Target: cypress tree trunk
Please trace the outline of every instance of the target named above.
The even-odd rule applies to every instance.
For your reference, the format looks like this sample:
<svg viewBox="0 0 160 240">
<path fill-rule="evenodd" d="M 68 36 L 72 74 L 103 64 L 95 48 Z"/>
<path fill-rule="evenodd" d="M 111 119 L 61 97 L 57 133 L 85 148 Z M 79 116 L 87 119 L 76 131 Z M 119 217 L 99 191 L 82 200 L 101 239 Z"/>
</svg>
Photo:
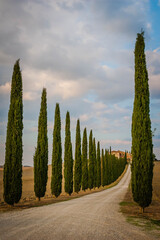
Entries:
<svg viewBox="0 0 160 240">
<path fill-rule="evenodd" d="M 94 171 L 93 169 L 94 173 L 93 172 L 94 183 L 93 184 L 94 188 L 97 187 L 97 162 L 96 149 L 96 145 L 95 138 L 93 138 L 93 159 Z"/>
<path fill-rule="evenodd" d="M 98 188 L 101 186 L 101 167 L 100 152 L 100 143 L 98 140 L 97 149 L 97 184 L 96 184 Z"/>
<path fill-rule="evenodd" d="M 88 166 L 87 151 L 87 132 L 85 127 L 83 134 L 82 152 L 82 190 L 86 190 L 88 187 Z"/>
<path fill-rule="evenodd" d="M 93 145 L 92 134 L 92 130 L 90 131 L 89 142 L 89 170 L 88 175 L 89 179 L 88 180 L 88 186 L 91 190 L 93 188 L 94 184 L 94 168 L 93 153 Z"/>
<path fill-rule="evenodd" d="M 57 197 L 61 194 L 62 188 L 62 155 L 61 136 L 61 125 L 60 110 L 58 102 L 56 105 L 55 112 L 54 126 L 53 135 L 53 142 L 52 161 L 52 169 L 51 188 L 51 192 Z"/>
<path fill-rule="evenodd" d="M 41 197 L 44 197 L 46 190 L 47 181 L 48 177 L 48 146 L 47 127 L 47 101 L 46 90 L 47 89 L 43 88 L 41 99 L 41 105 L 39 117 L 38 126 L 38 130 L 37 147 L 35 151 L 34 160 L 34 189 L 36 197 L 40 200 Z"/>
<path fill-rule="evenodd" d="M 69 194 L 70 196 L 73 191 L 73 165 L 72 148 L 71 140 L 70 125 L 70 117 L 69 112 L 67 112 L 66 117 L 65 135 L 65 143 L 64 160 L 64 169 L 65 187 L 65 192 Z"/>
<path fill-rule="evenodd" d="M 79 119 L 77 120 L 76 135 L 75 152 L 75 156 L 74 173 L 74 191 L 78 193 L 79 192 L 81 188 L 82 173 L 82 169 L 81 152 L 81 144 L 80 127 L 80 123 Z"/>
<path fill-rule="evenodd" d="M 10 104 L 8 115 L 7 133 L 6 140 L 5 158 L 4 171 L 3 179 L 4 189 L 4 194 L 3 194 L 5 202 L 11 205 L 14 205 L 14 203 L 18 203 L 21 197 L 22 191 L 22 158 L 23 152 L 22 141 L 23 119 L 23 113 L 22 90 L 22 78 L 19 64 L 19 60 L 17 60 L 14 66 L 12 78 Z"/>
<path fill-rule="evenodd" d="M 153 151 L 152 140 L 151 125 L 149 109 L 149 96 L 148 75 L 146 65 L 145 53 L 144 51 L 145 47 L 144 38 L 144 33 L 137 34 L 137 37 L 135 47 L 135 92 L 134 105 L 132 119 L 132 169 L 131 167 L 132 173 L 132 192 L 134 200 L 138 203 L 141 208 L 143 209 L 148 206 L 149 206 L 152 200 L 152 188 L 153 166 Z"/>
</svg>

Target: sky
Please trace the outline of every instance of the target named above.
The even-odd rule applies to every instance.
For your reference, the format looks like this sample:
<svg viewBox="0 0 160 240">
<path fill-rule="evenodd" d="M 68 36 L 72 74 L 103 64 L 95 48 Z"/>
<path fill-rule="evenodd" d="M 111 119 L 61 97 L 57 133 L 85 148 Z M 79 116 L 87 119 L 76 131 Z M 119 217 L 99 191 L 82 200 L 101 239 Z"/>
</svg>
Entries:
<svg viewBox="0 0 160 240">
<path fill-rule="evenodd" d="M 134 51 L 137 34 L 142 28 L 145 32 L 145 47 L 147 67 L 149 76 L 150 98 L 150 113 L 152 125 L 154 150 L 156 157 L 160 160 L 160 31 L 159 27 L 160 17 L 160 0 L 60 0 L 0 0 L 0 165 L 4 164 L 7 121 L 10 99 L 10 89 L 14 63 L 20 58 L 20 64 L 23 81 L 23 100 L 24 112 L 23 121 L 24 125 L 23 134 L 23 165 L 33 165 L 33 157 L 37 140 L 38 119 L 40 108 L 41 95 L 43 87 L 47 88 L 49 159 L 49 164 L 51 163 L 54 117 L 56 102 L 60 104 L 62 128 L 62 147 L 64 151 L 65 121 L 66 112 L 70 111 L 71 123 L 71 135 L 73 147 L 73 158 L 74 152 L 76 121 L 80 119 L 82 137 L 84 128 L 86 127 L 88 136 L 91 128 L 96 141 L 100 141 L 101 148 L 107 148 L 111 146 L 113 150 L 123 150 L 131 151 L 131 128 L 134 94 Z"/>
</svg>

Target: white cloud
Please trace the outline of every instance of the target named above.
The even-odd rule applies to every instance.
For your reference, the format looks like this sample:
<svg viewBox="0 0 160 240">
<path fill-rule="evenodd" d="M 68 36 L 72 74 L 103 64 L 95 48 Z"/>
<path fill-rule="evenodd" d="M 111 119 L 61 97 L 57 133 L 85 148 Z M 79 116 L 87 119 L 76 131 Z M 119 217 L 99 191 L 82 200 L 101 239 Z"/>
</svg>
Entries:
<svg viewBox="0 0 160 240">
<path fill-rule="evenodd" d="M 160 51 L 160 47 L 159 47 L 155 49 L 152 51 L 155 53 Z"/>
<path fill-rule="evenodd" d="M 83 114 L 79 116 L 81 117 L 80 118 L 81 122 L 86 122 L 92 117 L 88 114 Z"/>
<path fill-rule="evenodd" d="M 38 98 L 38 94 L 33 92 L 27 92 L 25 91 L 23 95 L 23 99 L 27 101 L 32 101 Z"/>
<path fill-rule="evenodd" d="M 146 54 L 147 63 L 149 76 L 149 84 L 151 93 L 151 97 L 154 98 L 159 98 L 160 96 L 160 68 L 159 70 L 160 62 L 160 54 L 159 50 L 160 48 L 158 48 L 152 51 L 147 51 Z"/>
<path fill-rule="evenodd" d="M 114 140 L 108 139 L 110 140 L 102 140 L 102 143 L 105 144 L 118 145 L 130 145 L 131 143 L 131 141 L 121 140 L 120 139 Z"/>
<path fill-rule="evenodd" d="M 9 94 L 11 89 L 11 84 L 8 82 L 7 81 L 4 85 L 0 85 L 0 94 Z"/>
</svg>

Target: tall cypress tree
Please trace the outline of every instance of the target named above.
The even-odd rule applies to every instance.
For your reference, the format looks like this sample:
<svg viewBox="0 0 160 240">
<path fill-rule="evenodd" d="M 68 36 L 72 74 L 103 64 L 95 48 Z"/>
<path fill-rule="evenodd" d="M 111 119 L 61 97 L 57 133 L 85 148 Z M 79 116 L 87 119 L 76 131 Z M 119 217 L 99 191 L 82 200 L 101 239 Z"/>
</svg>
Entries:
<svg viewBox="0 0 160 240">
<path fill-rule="evenodd" d="M 104 186 L 105 186 L 104 182 L 105 174 L 105 168 L 104 155 L 104 151 L 102 148 L 101 162 L 101 185 Z"/>
<path fill-rule="evenodd" d="M 48 146 L 47 127 L 47 101 L 46 90 L 47 89 L 43 88 L 41 99 L 41 105 L 39 117 L 38 126 L 38 130 L 37 147 L 35 151 L 34 160 L 34 189 L 36 197 L 40 200 L 41 197 L 44 197 L 46 190 L 47 181 L 48 177 Z"/>
<path fill-rule="evenodd" d="M 93 152 L 93 141 L 92 136 L 93 138 L 92 134 L 92 130 L 90 131 L 89 140 L 89 165 L 88 180 L 88 186 L 91 190 L 93 188 L 94 184 L 94 167 Z"/>
<path fill-rule="evenodd" d="M 96 187 L 97 187 L 97 163 L 96 148 L 96 142 L 94 137 L 93 139 L 93 160 L 94 168 L 93 166 L 94 171 L 93 169 L 94 173 L 93 172 L 94 181 L 93 186 Z"/>
<path fill-rule="evenodd" d="M 101 167 L 100 152 L 100 143 L 98 140 L 97 149 L 97 181 L 96 186 L 99 188 L 101 185 Z"/>
<path fill-rule="evenodd" d="M 55 112 L 54 126 L 53 135 L 53 142 L 52 161 L 52 169 L 51 188 L 51 192 L 57 197 L 61 194 L 62 188 L 62 155 L 61 136 L 61 125 L 60 110 L 58 102 L 56 105 Z"/>
<path fill-rule="evenodd" d="M 137 34 L 137 37 L 135 47 L 135 92 L 134 105 L 132 119 L 132 169 L 131 167 L 132 173 L 132 192 L 134 200 L 139 204 L 143 212 L 145 207 L 149 206 L 152 200 L 152 188 L 153 166 L 153 152 L 152 139 L 151 126 L 149 104 L 149 93 L 148 78 L 148 74 L 146 66 L 145 52 L 144 33 L 142 32 Z"/>
<path fill-rule="evenodd" d="M 88 187 L 88 166 L 87 151 L 87 131 L 85 127 L 83 134 L 82 150 L 82 190 L 86 190 Z"/>
<path fill-rule="evenodd" d="M 80 126 L 80 122 L 78 118 L 77 123 L 76 130 L 76 134 L 75 151 L 75 156 L 74 173 L 74 191 L 78 193 L 80 191 L 81 187 L 82 172 L 82 168 L 81 151 L 81 143 Z"/>
<path fill-rule="evenodd" d="M 71 138 L 70 127 L 70 116 L 69 112 L 67 112 L 66 117 L 65 134 L 65 143 L 64 160 L 64 169 L 65 187 L 65 192 L 69 194 L 70 196 L 73 191 L 73 165 L 72 148 Z"/>
<path fill-rule="evenodd" d="M 4 188 L 4 192 L 3 196 L 5 202 L 11 205 L 14 205 L 14 203 L 18 203 L 21 197 L 22 191 L 22 158 L 23 152 L 22 141 L 23 119 L 23 113 L 22 90 L 22 78 L 19 64 L 19 60 L 17 60 L 14 66 L 12 78 L 11 88 L 10 105 L 8 115 L 7 134 L 6 138 L 5 159 L 3 179 Z"/>
</svg>

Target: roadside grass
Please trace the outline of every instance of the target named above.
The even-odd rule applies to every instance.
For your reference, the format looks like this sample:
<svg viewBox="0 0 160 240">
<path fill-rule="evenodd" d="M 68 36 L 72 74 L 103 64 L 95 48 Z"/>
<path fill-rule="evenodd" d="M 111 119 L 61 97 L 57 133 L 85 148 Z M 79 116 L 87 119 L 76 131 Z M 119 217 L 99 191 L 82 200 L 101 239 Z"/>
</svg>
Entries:
<svg viewBox="0 0 160 240">
<path fill-rule="evenodd" d="M 147 231 L 159 238 L 160 236 L 160 220 L 149 219 L 144 217 L 143 218 L 129 216 L 128 218 L 127 216 L 127 222 L 136 226 L 140 228 L 144 231 Z"/>
<path fill-rule="evenodd" d="M 145 211 L 142 215 L 140 208 L 137 203 L 134 202 L 132 196 L 131 185 L 129 184 L 128 190 L 122 202 L 120 202 L 120 210 L 124 215 L 126 218 L 127 222 L 128 222 L 134 225 L 142 228 L 142 230 L 149 231 L 156 235 L 156 236 L 160 237 L 160 162 L 155 162 L 154 164 L 153 185 L 153 193 L 152 202 L 150 206 L 146 208 L 145 207 Z"/>
<path fill-rule="evenodd" d="M 48 191 L 45 196 L 46 197 L 41 198 L 40 202 L 36 200 L 36 198 L 31 191 L 29 188 L 28 184 L 24 184 L 28 187 L 22 188 L 24 189 L 23 193 L 22 198 L 19 203 L 15 204 L 14 206 L 10 206 L 5 203 L 2 200 L 0 203 L 0 213 L 6 212 L 9 211 L 21 210 L 29 208 L 36 207 L 58 203 L 64 201 L 66 201 L 77 198 L 82 197 L 82 196 L 98 192 L 103 191 L 112 187 L 116 186 L 120 181 L 126 172 L 128 167 L 128 165 L 127 164 L 124 171 L 121 175 L 117 180 L 109 185 L 103 187 L 92 189 L 93 190 L 87 189 L 86 191 L 82 191 L 82 190 L 78 193 L 73 192 L 70 196 L 64 192 L 63 187 L 62 188 L 62 194 L 58 197 L 57 198 L 48 193 L 49 192 L 49 188 L 48 187 Z M 32 174 L 31 173 L 30 174 L 31 170 L 25 180 L 26 181 L 28 181 L 28 178 L 30 183 L 31 187 L 33 184 Z"/>
</svg>

